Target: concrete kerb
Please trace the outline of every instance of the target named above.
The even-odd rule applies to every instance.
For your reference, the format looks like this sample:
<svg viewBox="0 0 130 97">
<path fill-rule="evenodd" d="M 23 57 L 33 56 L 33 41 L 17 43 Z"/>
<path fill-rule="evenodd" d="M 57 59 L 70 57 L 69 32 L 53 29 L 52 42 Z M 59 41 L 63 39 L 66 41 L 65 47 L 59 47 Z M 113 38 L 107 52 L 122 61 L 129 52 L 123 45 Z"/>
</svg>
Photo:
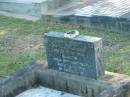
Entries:
<svg viewBox="0 0 130 97">
<path fill-rule="evenodd" d="M 33 87 L 38 85 L 42 85 L 47 87 L 52 88 L 66 92 L 71 92 L 69 93 L 81 95 L 87 97 L 128 97 L 128 91 L 130 88 L 130 84 L 129 80 L 125 82 L 121 82 L 123 83 L 117 86 L 119 87 L 116 87 L 108 83 L 103 80 L 96 80 L 85 78 L 79 76 L 68 74 L 69 73 L 60 72 L 53 70 L 43 68 L 43 66 L 41 65 L 34 64 L 32 65 L 27 65 L 22 69 L 6 77 L 2 78 L 0 78 L 0 97 L 13 97 L 22 92 Z M 87 91 L 86 89 L 87 87 Z M 89 94 L 86 94 L 87 93 Z"/>
<path fill-rule="evenodd" d="M 117 33 L 130 36 L 130 20 L 129 20 L 126 18 L 120 17 L 120 18 L 105 16 L 93 16 L 89 17 L 85 16 L 69 15 L 65 15 L 63 16 L 59 14 L 55 15 L 43 15 L 42 18 L 43 21 L 48 21 L 59 22 L 63 22 L 67 23 L 66 22 L 71 24 L 81 26 L 79 27 L 94 29 L 103 31 L 108 32 Z"/>
</svg>

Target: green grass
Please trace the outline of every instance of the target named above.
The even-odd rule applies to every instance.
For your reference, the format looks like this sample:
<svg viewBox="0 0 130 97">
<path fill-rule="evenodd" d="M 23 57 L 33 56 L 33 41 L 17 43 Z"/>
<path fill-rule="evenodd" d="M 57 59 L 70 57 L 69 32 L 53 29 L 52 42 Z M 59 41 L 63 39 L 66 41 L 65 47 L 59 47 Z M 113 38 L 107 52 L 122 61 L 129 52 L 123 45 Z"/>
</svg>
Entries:
<svg viewBox="0 0 130 97">
<path fill-rule="evenodd" d="M 89 35 L 94 36 L 101 37 L 103 38 L 104 50 L 104 63 L 106 67 L 106 70 L 114 72 L 123 73 L 129 75 L 130 75 L 130 36 L 128 36 L 117 34 L 99 31 L 94 30 L 90 29 L 85 29 L 78 27 L 80 26 L 76 26 L 69 24 L 60 23 L 50 22 L 44 22 L 41 20 L 40 20 L 36 22 L 27 21 L 22 19 L 17 19 L 9 17 L 0 16 L 0 76 L 4 76 L 13 72 L 22 67 L 23 65 L 35 62 L 38 60 L 46 60 L 45 48 L 31 49 L 25 50 L 21 49 L 20 45 L 24 45 L 22 43 L 18 42 L 16 49 L 18 49 L 18 51 L 13 50 L 11 49 L 16 47 L 11 47 L 12 44 L 7 44 L 10 43 L 10 38 L 11 40 L 11 41 L 16 38 L 16 40 L 18 40 L 17 38 L 23 39 L 21 37 L 21 36 L 25 37 L 29 35 L 32 35 L 31 38 L 32 39 L 36 40 L 38 35 L 43 36 L 43 35 L 45 32 L 54 31 L 66 31 L 75 29 L 79 30 L 81 34 Z"/>
</svg>

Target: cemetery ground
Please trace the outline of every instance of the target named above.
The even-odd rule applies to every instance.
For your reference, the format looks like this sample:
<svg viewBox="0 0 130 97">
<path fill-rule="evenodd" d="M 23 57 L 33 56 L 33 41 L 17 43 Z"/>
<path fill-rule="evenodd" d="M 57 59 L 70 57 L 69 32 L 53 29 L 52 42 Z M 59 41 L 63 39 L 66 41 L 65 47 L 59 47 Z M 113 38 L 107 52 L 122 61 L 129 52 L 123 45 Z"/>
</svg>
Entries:
<svg viewBox="0 0 130 97">
<path fill-rule="evenodd" d="M 45 32 L 54 31 L 64 31 L 72 30 L 76 29 L 77 30 L 82 34 L 100 37 L 103 38 L 104 51 L 103 54 L 104 63 L 106 67 L 106 70 L 114 72 L 123 73 L 129 75 L 130 75 L 130 36 L 127 36 L 119 34 L 106 32 L 90 29 L 83 28 L 79 26 L 65 23 L 61 23 L 48 21 L 49 22 L 44 22 L 41 20 L 34 22 L 21 19 L 18 19 L 10 17 L 0 16 L 0 76 L 4 76 L 8 74 L 12 73 L 19 69 L 24 65 L 32 63 L 39 63 L 46 64 L 46 52 L 44 46 L 43 36 Z"/>
</svg>

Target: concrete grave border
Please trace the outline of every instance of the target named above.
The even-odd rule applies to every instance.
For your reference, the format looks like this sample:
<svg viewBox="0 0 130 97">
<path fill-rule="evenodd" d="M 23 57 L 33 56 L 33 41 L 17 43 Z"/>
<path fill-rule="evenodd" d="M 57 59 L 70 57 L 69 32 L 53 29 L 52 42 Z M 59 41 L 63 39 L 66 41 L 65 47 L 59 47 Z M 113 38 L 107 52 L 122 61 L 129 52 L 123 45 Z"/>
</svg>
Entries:
<svg viewBox="0 0 130 97">
<path fill-rule="evenodd" d="M 117 84 L 119 81 L 114 84 L 110 82 L 109 83 L 107 79 L 111 80 L 111 74 L 107 75 L 106 76 L 104 79 L 98 80 L 91 79 L 85 78 L 79 76 L 73 75 L 67 73 L 59 72 L 54 70 L 48 69 L 43 67 L 43 65 L 33 64 L 31 65 L 27 65 L 22 69 L 8 76 L 1 78 L 0 79 L 0 97 L 13 97 L 22 92 L 33 87 L 38 86 L 36 85 L 41 85 L 59 90 L 69 92 L 73 94 L 75 94 L 82 95 L 87 97 L 88 96 L 83 94 L 85 94 L 85 86 L 88 85 L 88 89 L 91 89 L 91 92 L 89 92 L 92 97 L 129 97 L 128 94 L 130 90 L 130 78 L 128 77 L 123 80 L 124 77 L 121 78 L 122 82 L 119 84 Z M 115 76 L 116 76 L 116 74 L 112 75 Z M 99 93 L 97 96 L 96 93 L 98 94 Z M 81 87 L 83 88 L 78 88 Z M 107 81 L 105 81 L 106 79 Z M 100 93 L 98 92 L 102 92 Z"/>
</svg>

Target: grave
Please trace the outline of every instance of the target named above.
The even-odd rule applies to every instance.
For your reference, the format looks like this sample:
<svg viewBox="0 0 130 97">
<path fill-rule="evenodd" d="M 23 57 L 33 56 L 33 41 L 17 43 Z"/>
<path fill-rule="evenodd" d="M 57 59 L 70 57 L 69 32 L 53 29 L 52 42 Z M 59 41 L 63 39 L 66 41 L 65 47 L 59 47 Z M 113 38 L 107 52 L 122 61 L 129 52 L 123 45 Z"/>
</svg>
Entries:
<svg viewBox="0 0 130 97">
<path fill-rule="evenodd" d="M 30 20 L 38 20 L 41 16 L 42 11 L 43 13 L 46 12 L 47 8 L 47 5 L 46 0 L 0 0 L 0 14 L 3 15 L 7 16 L 11 16 L 19 18 L 24 18 Z"/>
<path fill-rule="evenodd" d="M 80 25 L 81 27 L 88 28 L 96 29 L 101 30 L 108 32 L 120 33 L 121 34 L 130 35 L 130 16 L 130 0 L 95 0 L 83 0 L 83 1 L 79 3 L 75 3 L 72 5 L 68 6 L 58 9 L 55 13 L 47 15 L 43 15 L 43 20 L 49 19 L 50 20 L 56 20 L 68 22 L 76 25 Z"/>
<path fill-rule="evenodd" d="M 56 47 L 59 43 L 60 46 L 53 50 L 58 50 L 60 49 L 65 51 L 65 53 L 62 52 L 62 55 L 66 53 L 64 46 L 66 43 L 70 46 L 65 46 L 67 51 L 72 44 L 72 48 L 76 54 L 74 54 L 77 58 L 77 53 L 78 47 L 74 47 L 77 46 L 74 44 L 80 44 L 81 42 L 80 49 L 88 48 L 83 52 L 86 52 L 86 54 L 82 53 L 85 57 L 88 57 L 87 55 L 90 55 L 90 58 L 88 58 L 86 62 L 87 63 L 90 59 L 91 58 L 93 58 L 93 62 L 88 63 L 89 68 L 86 66 L 85 62 L 79 61 L 81 60 L 76 60 L 76 62 L 80 62 L 84 65 L 85 65 L 86 70 L 84 71 L 83 75 L 77 74 L 77 70 L 81 71 L 80 70 L 81 64 L 75 66 L 78 69 L 75 71 L 73 70 L 74 66 L 69 70 L 72 72 L 64 71 L 66 70 L 61 70 L 58 68 L 62 65 L 62 66 L 66 65 L 62 63 L 59 67 L 57 66 L 57 68 L 52 68 L 53 63 L 49 64 L 49 67 L 45 67 L 42 63 L 42 65 L 38 64 L 32 64 L 24 66 L 21 70 L 19 70 L 16 72 L 5 77 L 1 77 L 0 80 L 0 97 L 43 97 L 45 96 L 50 97 L 54 96 L 55 97 L 130 97 L 130 77 L 124 75 L 107 72 L 106 72 L 104 76 L 104 70 L 101 66 L 101 61 L 99 56 L 101 53 L 101 51 L 98 55 L 95 51 L 99 51 L 101 50 L 101 38 L 97 38 L 88 36 L 79 35 L 71 32 L 67 33 L 59 32 L 50 32 L 45 34 L 45 43 L 47 48 L 48 60 L 49 63 L 50 53 L 50 49 L 54 52 L 50 45 L 52 45 Z M 70 57 L 64 56 L 68 58 L 70 59 L 67 59 L 69 62 L 68 66 L 74 65 L 73 62 L 75 61 L 71 60 L 73 61 L 69 60 L 75 56 Z M 88 73 L 90 73 L 93 72 L 92 76 L 88 76 L 87 72 Z M 94 73 L 96 72 L 94 71 L 100 71 L 101 69 L 101 73 L 99 72 Z M 81 56 L 79 56 L 79 58 L 84 58 Z M 60 59 L 57 55 L 56 58 Z M 60 42 L 64 42 L 62 44 L 62 46 Z M 54 55 L 52 55 L 52 58 L 54 58 Z M 54 64 L 54 66 L 55 66 L 59 64 Z M 91 64 L 93 68 L 90 68 Z M 100 66 L 97 69 L 96 66 Z M 89 72 L 88 68 L 91 69 Z M 89 49 L 91 51 L 88 53 Z M 99 58 L 95 58 L 97 57 L 97 54 Z M 64 48 L 59 48 L 59 47 L 63 47 Z M 56 62 L 58 61 L 54 61 L 54 63 Z M 71 35 L 71 37 L 68 36 Z M 97 61 L 100 60 L 100 62 Z M 68 67 L 65 68 L 68 69 Z M 65 35 L 68 34 L 70 35 Z M 63 37 L 64 34 L 64 39 Z M 62 58 L 65 59 L 64 57 Z"/>
<path fill-rule="evenodd" d="M 69 22 L 73 24 L 79 25 L 82 27 L 91 28 L 95 29 L 102 30 L 109 32 L 122 33 L 120 34 L 130 35 L 130 16 L 129 18 L 130 10 L 130 6 L 129 4 L 130 0 L 106 0 L 0 0 L 0 15 L 11 16 L 19 18 L 24 18 L 24 19 L 36 21 L 42 17 L 43 20 L 56 20 Z"/>
<path fill-rule="evenodd" d="M 63 5 L 69 4 L 75 1 L 71 0 L 0 0 L 0 15 L 10 16 L 18 18 L 24 18 L 24 19 L 36 21 L 36 20 L 40 19 L 43 14 L 50 13 L 50 10 L 52 14 L 53 10 L 55 10 L 59 8 L 65 6 Z"/>
</svg>

